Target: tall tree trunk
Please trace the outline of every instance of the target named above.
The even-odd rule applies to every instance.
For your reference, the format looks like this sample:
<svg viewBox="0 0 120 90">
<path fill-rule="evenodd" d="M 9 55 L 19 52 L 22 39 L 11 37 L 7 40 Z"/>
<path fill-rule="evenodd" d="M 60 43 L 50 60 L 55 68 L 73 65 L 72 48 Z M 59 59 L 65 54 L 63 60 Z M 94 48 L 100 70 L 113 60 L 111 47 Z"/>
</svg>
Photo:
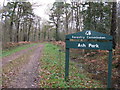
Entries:
<svg viewBox="0 0 120 90">
<path fill-rule="evenodd" d="M 76 3 L 76 26 L 77 32 L 81 31 L 79 29 L 79 6 L 77 2 Z"/>
<path fill-rule="evenodd" d="M 59 25 L 60 21 L 59 23 L 60 19 L 60 16 L 58 12 L 57 18 L 56 29 L 56 41 L 59 41 L 59 33 L 58 35 L 59 29 Z"/>
<path fill-rule="evenodd" d="M 91 3 L 93 2 L 89 2 L 89 6 L 88 19 L 89 23 L 88 28 L 89 30 L 92 29 L 91 26 Z"/>
<path fill-rule="evenodd" d="M 71 10 L 72 16 L 72 22 L 71 27 L 73 32 L 73 30 L 74 26 L 73 28 L 74 20 L 74 11 L 73 6 L 74 8 L 74 4 L 75 3 L 71 2 L 71 8 L 72 12 Z"/>
<path fill-rule="evenodd" d="M 118 44 L 120 47 L 120 1 L 118 4 L 118 17 L 117 21 L 118 31 Z"/>
<path fill-rule="evenodd" d="M 27 41 L 27 24 L 25 20 L 24 22 L 23 31 L 24 29 L 23 33 L 24 37 L 23 35 L 23 41 Z"/>
<path fill-rule="evenodd" d="M 58 24 L 56 24 L 56 38 L 55 38 L 57 42 L 59 40 L 58 31 L 59 27 L 58 29 Z"/>
<path fill-rule="evenodd" d="M 40 20 L 39 18 L 38 21 L 39 25 L 38 23 L 39 27 L 39 34 L 38 32 L 39 36 L 38 34 L 38 40 L 40 40 L 41 32 L 41 31 L 40 27 L 41 29 Z"/>
<path fill-rule="evenodd" d="M 22 9 L 20 5 L 18 5 L 17 18 L 17 32 L 16 41 L 19 42 L 19 32 L 20 22 L 20 18 L 23 16 L 21 15 Z"/>
<path fill-rule="evenodd" d="M 17 3 L 16 1 L 12 12 L 12 13 L 10 21 L 10 28 L 9 32 L 10 38 L 10 42 L 12 42 L 12 33 L 13 29 L 12 31 L 13 27 L 13 19 L 16 7 L 17 7 Z"/>
<path fill-rule="evenodd" d="M 48 29 L 48 41 L 50 41 L 50 34 L 49 36 L 50 32 L 49 34 L 50 29 Z"/>
<path fill-rule="evenodd" d="M 10 27 L 9 34 L 10 36 L 9 35 L 10 41 L 11 43 L 12 41 L 12 33 L 13 21 L 10 22 Z"/>
<path fill-rule="evenodd" d="M 36 36 L 37 28 L 37 24 L 36 22 L 36 27 L 34 33 L 34 41 L 36 41 Z"/>
<path fill-rule="evenodd" d="M 66 34 L 68 34 L 68 15 L 67 6 L 65 9 L 65 16 L 66 14 L 65 20 L 65 24 Z"/>
<path fill-rule="evenodd" d="M 30 22 L 28 30 L 28 40 L 26 41 L 30 41 L 30 36 L 31 24 L 33 23 Z"/>
<path fill-rule="evenodd" d="M 117 10 L 116 2 L 113 2 L 112 5 L 112 13 L 111 26 L 110 35 L 114 36 L 113 37 L 113 47 L 115 50 L 116 44 L 116 8 Z"/>
<path fill-rule="evenodd" d="M 19 42 L 19 26 L 20 22 L 18 20 L 17 31 L 16 41 Z"/>
</svg>

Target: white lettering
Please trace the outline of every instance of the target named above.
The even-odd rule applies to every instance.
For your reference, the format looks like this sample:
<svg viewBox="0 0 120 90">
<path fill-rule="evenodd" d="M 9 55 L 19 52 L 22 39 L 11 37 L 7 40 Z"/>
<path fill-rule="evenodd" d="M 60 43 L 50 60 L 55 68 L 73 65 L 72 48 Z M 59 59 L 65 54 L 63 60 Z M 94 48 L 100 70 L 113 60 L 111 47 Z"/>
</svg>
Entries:
<svg viewBox="0 0 120 90">
<path fill-rule="evenodd" d="M 99 48 L 99 45 L 97 44 L 94 45 L 90 43 L 89 45 L 88 43 L 88 47 L 95 48 Z"/>
<path fill-rule="evenodd" d="M 87 39 L 106 39 L 106 37 L 100 37 L 94 36 L 96 37 L 92 36 L 92 37 L 87 36 Z"/>
<path fill-rule="evenodd" d="M 86 37 L 82 36 L 72 36 L 72 39 L 86 39 L 84 38 L 89 39 L 106 39 L 106 37 L 105 37 L 99 36 L 101 37 L 93 36 L 84 36 Z"/>
<path fill-rule="evenodd" d="M 85 39 L 85 37 L 81 36 L 72 36 L 72 39 Z"/>
<path fill-rule="evenodd" d="M 83 43 L 84 44 L 80 44 L 79 42 L 78 47 L 85 47 L 87 46 Z"/>
</svg>

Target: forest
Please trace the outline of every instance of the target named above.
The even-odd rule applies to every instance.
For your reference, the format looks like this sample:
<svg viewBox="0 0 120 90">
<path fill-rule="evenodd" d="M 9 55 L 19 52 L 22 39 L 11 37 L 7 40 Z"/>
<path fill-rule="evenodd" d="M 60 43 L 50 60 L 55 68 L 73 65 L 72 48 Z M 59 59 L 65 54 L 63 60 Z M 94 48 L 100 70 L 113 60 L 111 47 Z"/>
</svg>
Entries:
<svg viewBox="0 0 120 90">
<path fill-rule="evenodd" d="M 7 69 L 10 67 L 12 68 L 13 66 L 17 67 L 16 65 L 21 62 L 23 66 L 23 63 L 28 63 L 29 62 L 26 56 L 30 57 L 28 54 L 23 57 L 24 62 L 21 61 L 19 57 L 23 56 L 26 51 L 16 54 L 14 59 L 16 62 L 12 62 L 12 65 L 9 64 L 9 62 L 7 63 L 8 58 L 13 59 L 14 58 L 7 57 L 13 54 L 18 52 L 20 50 L 26 49 L 32 47 L 31 50 L 34 50 L 29 52 L 30 55 L 35 55 L 31 52 L 35 51 L 36 53 L 36 58 L 40 57 L 37 57 L 37 53 L 42 52 L 39 50 L 41 49 L 35 50 L 34 51 L 38 46 L 35 47 L 36 43 L 41 43 L 43 44 L 48 43 L 48 44 L 41 46 L 41 48 L 46 47 L 46 53 L 44 50 L 41 63 L 45 64 L 47 66 L 45 60 L 49 60 L 50 59 L 49 58 L 44 56 L 45 54 L 46 56 L 50 52 L 49 49 L 55 54 L 58 52 L 52 50 L 57 47 L 50 44 L 51 43 L 58 46 L 63 51 L 60 51 L 58 56 L 61 55 L 59 58 L 64 58 L 64 55 L 62 55 L 65 51 L 65 36 L 69 34 L 80 32 L 86 30 L 92 30 L 98 32 L 104 33 L 112 36 L 113 38 L 113 60 L 113 67 L 114 67 L 113 71 L 114 73 L 112 79 L 113 77 L 113 83 L 112 87 L 120 88 L 120 70 L 119 72 L 120 64 L 120 2 L 100 2 L 102 1 L 93 2 L 87 1 L 83 2 L 80 0 L 76 1 L 74 0 L 70 0 L 70 2 L 67 1 L 69 0 L 64 0 L 60 2 L 57 2 L 57 0 L 46 8 L 46 13 L 49 17 L 49 19 L 44 19 L 40 16 L 34 13 L 34 7 L 38 7 L 41 6 L 26 0 L 26 1 L 17 0 L 17 1 L 14 0 L 10 2 L 8 1 L 7 3 L 3 2 L 0 6 L 0 27 L 1 25 L 0 35 L 2 46 L 2 63 L 6 65 L 2 66 L 3 70 L 2 77 L 3 75 L 3 88 L 9 87 L 11 84 L 14 87 L 13 81 L 12 83 L 8 85 L 9 84 L 5 84 L 12 81 L 7 78 L 11 78 L 15 74 L 17 70 L 11 69 Z M 103 58 L 101 62 L 102 64 L 98 63 L 96 65 L 100 68 L 103 63 L 105 63 L 106 67 L 102 66 L 105 71 L 107 66 L 108 65 L 106 65 L 107 61 L 104 61 L 108 58 L 103 55 L 107 55 L 107 51 L 98 51 L 90 50 L 92 51 L 82 50 L 71 50 L 72 54 L 71 53 L 71 58 L 73 62 L 77 62 L 78 59 L 83 57 L 87 61 L 85 62 L 78 62 L 83 64 L 87 64 L 91 69 L 86 69 L 90 72 L 89 70 L 93 70 L 91 67 L 94 67 L 94 71 L 95 70 L 94 63 L 94 61 L 95 63 L 97 58 L 101 58 L 99 57 L 94 57 L 94 55 L 100 56 L 99 55 Z M 59 82 L 62 85 L 60 86 L 56 83 L 54 87 L 54 83 L 49 83 L 53 81 L 51 79 L 48 83 L 46 78 L 41 76 L 42 77 L 39 77 L 44 79 L 39 82 L 39 87 L 48 88 L 54 88 L 59 87 L 66 88 L 73 87 L 72 84 L 75 83 L 71 81 L 69 84 Z M 99 86 L 90 85 L 81 87 L 79 85 L 75 87 L 86 88 L 94 88 L 96 87 L 99 88 Z M 16 48 L 20 49 L 17 51 L 13 51 L 12 50 L 12 54 L 8 54 L 10 53 L 9 51 Z M 43 69 L 40 69 L 40 73 L 43 70 L 47 71 L 46 70 L 47 67 L 43 66 Z M 52 72 L 44 72 L 43 75 L 50 75 L 48 74 Z M 76 53 L 83 55 L 84 56 L 79 57 Z M 88 81 L 88 83 L 96 83 L 93 81 Z M 56 71 L 58 68 L 55 66 L 51 66 L 49 67 L 57 68 Z M 8 73 L 11 70 L 12 75 L 8 74 Z M 100 85 L 100 87 L 105 87 L 104 85 Z M 53 54 L 50 54 L 50 58 L 51 58 Z M 56 62 L 59 63 L 64 63 L 63 61 L 61 62 Z M 57 58 L 56 56 L 53 56 L 53 58 Z M 37 60 L 38 59 L 33 58 L 33 60 Z M 90 59 L 94 59 L 90 61 L 87 60 Z M 18 48 L 23 46 L 22 49 Z M 58 81 L 60 80 L 61 81 L 63 79 L 58 79 Z M 26 46 L 30 44 L 32 46 Z M 63 73 L 61 76 L 65 77 L 64 76 Z M 100 76 L 97 77 L 100 79 L 101 80 Z M 75 69 L 76 72 L 80 72 L 78 71 Z M 73 79 L 72 75 L 70 78 Z M 108 72 L 105 72 L 105 76 L 106 74 Z M 61 67 L 60 69 L 64 67 L 59 66 Z M 54 82 L 59 83 L 55 81 L 54 81 Z M 102 73 L 99 74 L 102 75 Z M 46 80 L 46 82 L 43 81 Z M 98 53 L 103 53 L 101 54 Z M 18 63 L 17 60 L 19 61 Z M 20 68 L 19 66 L 18 69 Z"/>
<path fill-rule="evenodd" d="M 29 2 L 8 2 L 6 6 L 5 5 L 3 9 L 1 9 L 1 14 L 2 14 L 1 18 L 2 30 L 2 39 L 3 47 L 7 42 L 11 42 L 30 41 L 48 41 L 52 40 L 53 41 L 57 41 L 61 40 L 64 41 L 66 33 L 67 34 L 71 34 L 69 33 L 77 32 L 85 30 L 94 30 L 100 32 L 106 33 L 113 36 L 114 38 L 114 46 L 119 45 L 119 34 L 120 36 L 119 27 L 119 14 L 120 12 L 118 8 L 119 8 L 119 3 L 113 2 L 83 2 L 85 3 L 77 2 L 71 2 L 71 4 L 66 2 L 55 2 L 48 12 L 49 14 L 49 20 L 41 21 L 41 17 L 34 14 L 32 6 L 33 5 Z"/>
</svg>

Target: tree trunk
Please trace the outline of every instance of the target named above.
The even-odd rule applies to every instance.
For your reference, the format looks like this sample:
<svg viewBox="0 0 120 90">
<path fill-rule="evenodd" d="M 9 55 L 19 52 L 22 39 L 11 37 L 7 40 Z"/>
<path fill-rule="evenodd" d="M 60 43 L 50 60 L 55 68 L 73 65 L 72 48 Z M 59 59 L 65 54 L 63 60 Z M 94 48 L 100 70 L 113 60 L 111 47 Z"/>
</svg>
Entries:
<svg viewBox="0 0 120 90">
<path fill-rule="evenodd" d="M 113 49 L 115 49 L 116 45 L 116 8 L 117 10 L 116 2 L 113 2 L 112 5 L 112 13 L 111 26 L 110 35 L 114 36 L 113 37 Z"/>
<path fill-rule="evenodd" d="M 30 41 L 30 35 L 31 25 L 31 21 L 28 29 L 28 40 L 26 41 Z"/>
<path fill-rule="evenodd" d="M 40 28 L 41 28 L 40 23 L 40 19 L 38 19 L 39 26 L 39 31 L 38 35 L 39 33 L 38 40 L 40 40 L 41 33 L 41 29 Z"/>
<path fill-rule="evenodd" d="M 18 20 L 17 31 L 16 41 L 19 42 L 19 26 L 20 22 Z"/>
<path fill-rule="evenodd" d="M 77 32 L 81 31 L 79 29 L 79 6 L 77 2 L 76 4 L 76 9 L 77 7 L 76 14 L 76 26 Z"/>
<path fill-rule="evenodd" d="M 50 37 L 49 33 L 50 29 L 48 29 L 48 41 L 50 41 Z"/>
<path fill-rule="evenodd" d="M 65 20 L 65 24 L 66 34 L 68 34 L 68 19 L 67 8 L 64 9 L 66 9 L 65 16 L 66 14 Z"/>
<path fill-rule="evenodd" d="M 117 30 L 118 34 L 118 38 L 117 36 L 118 40 L 117 38 L 119 47 L 120 45 L 120 1 L 118 4 L 118 15 L 116 16 L 118 16 L 117 20 L 117 24 L 118 28 L 117 26 L 118 30 L 118 32 Z"/>
<path fill-rule="evenodd" d="M 37 22 L 36 25 L 34 33 L 34 41 L 36 41 L 36 37 L 37 27 Z"/>
<path fill-rule="evenodd" d="M 16 1 L 12 12 L 12 14 L 10 20 L 10 28 L 9 32 L 10 38 L 10 42 L 12 42 L 12 33 L 13 29 L 12 31 L 13 27 L 13 18 L 17 4 L 17 3 Z"/>
<path fill-rule="evenodd" d="M 58 30 L 58 24 L 56 24 L 56 41 L 59 41 Z"/>
<path fill-rule="evenodd" d="M 12 33 L 13 21 L 11 19 L 10 25 L 9 36 L 10 34 L 9 39 L 10 37 L 10 42 L 12 42 Z"/>
<path fill-rule="evenodd" d="M 92 14 L 91 11 L 91 3 L 93 2 L 89 2 L 89 6 L 88 19 L 89 23 L 88 28 L 89 30 L 93 29 L 91 27 L 91 17 L 92 19 L 91 14 Z"/>
</svg>

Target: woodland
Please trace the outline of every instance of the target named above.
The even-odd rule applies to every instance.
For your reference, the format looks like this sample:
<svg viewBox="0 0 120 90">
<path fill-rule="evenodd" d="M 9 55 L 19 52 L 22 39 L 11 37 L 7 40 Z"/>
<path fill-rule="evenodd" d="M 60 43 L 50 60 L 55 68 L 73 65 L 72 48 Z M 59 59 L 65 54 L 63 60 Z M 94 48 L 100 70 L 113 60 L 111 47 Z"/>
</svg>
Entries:
<svg viewBox="0 0 120 90">
<path fill-rule="evenodd" d="M 0 8 L 0 25 L 1 29 L 0 32 L 0 36 L 2 44 L 2 47 L 3 51 L 12 48 L 26 44 L 35 43 L 42 43 L 46 42 L 49 43 L 53 43 L 53 44 L 61 47 L 62 48 L 62 52 L 65 52 L 65 35 L 73 33 L 80 32 L 86 30 L 92 30 L 94 31 L 104 33 L 113 36 L 113 74 L 113 87 L 120 88 L 120 2 L 86 2 L 81 2 L 81 0 L 77 2 L 73 0 L 69 1 L 71 2 L 69 3 L 65 0 L 62 2 L 55 2 L 45 10 L 47 15 L 49 15 L 49 19 L 44 19 L 34 13 L 34 8 L 32 7 L 38 7 L 38 5 L 34 3 L 27 1 L 22 2 L 18 0 L 18 1 L 7 2 L 7 4 L 6 5 L 3 1 L 3 5 Z M 104 62 L 106 64 L 107 57 L 103 56 L 106 55 L 107 51 L 99 51 L 89 50 L 91 51 L 83 50 L 71 50 L 72 53 L 71 56 L 72 61 L 79 63 L 85 64 L 86 66 L 86 70 L 91 73 L 96 70 L 98 71 L 105 72 L 104 74 L 101 73 L 97 76 L 92 75 L 93 78 L 98 77 L 97 79 L 100 80 L 104 81 L 101 77 L 101 75 L 106 75 L 106 66 L 103 65 Z M 97 57 L 99 60 L 100 56 L 102 58 L 100 63 L 96 61 Z M 82 55 L 81 57 L 75 53 L 78 53 Z M 79 59 L 84 60 L 79 62 Z M 96 69 L 97 66 L 100 67 Z M 42 87 L 42 83 L 41 86 L 42 88 L 45 84 Z M 93 56 L 96 55 L 95 57 Z"/>
<path fill-rule="evenodd" d="M 68 34 L 85 30 L 92 30 L 104 33 L 106 33 L 113 36 L 114 38 L 113 42 L 114 44 L 114 49 L 117 44 L 118 46 L 120 41 L 119 38 L 120 33 L 119 28 L 119 14 L 120 12 L 119 7 L 120 7 L 119 3 L 115 2 L 83 2 L 85 3 L 77 2 L 73 2 L 69 3 L 65 2 L 55 2 L 53 5 L 47 12 L 49 16 L 49 20 L 47 20 L 41 21 L 41 17 L 34 14 L 32 6 L 36 6 L 34 5 L 33 5 L 29 2 L 8 2 L 6 6 L 3 7 L 5 8 L 1 8 L 1 15 L 2 35 L 2 39 L 3 47 L 7 42 L 11 42 L 30 41 L 58 41 L 60 40 L 65 41 L 65 35 Z"/>
</svg>

